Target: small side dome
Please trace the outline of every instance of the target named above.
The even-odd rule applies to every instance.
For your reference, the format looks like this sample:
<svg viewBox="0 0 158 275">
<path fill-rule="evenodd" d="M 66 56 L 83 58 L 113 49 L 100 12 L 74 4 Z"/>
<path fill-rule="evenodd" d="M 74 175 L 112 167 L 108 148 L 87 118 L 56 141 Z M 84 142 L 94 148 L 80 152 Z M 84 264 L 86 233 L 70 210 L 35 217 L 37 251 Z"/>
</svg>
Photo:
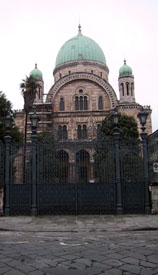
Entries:
<svg viewBox="0 0 158 275">
<path fill-rule="evenodd" d="M 30 72 L 30 76 L 31 76 L 36 80 L 38 81 L 42 81 L 43 80 L 42 73 L 37 67 L 37 64 L 35 64 L 35 69 Z"/>
<path fill-rule="evenodd" d="M 119 77 L 126 76 L 132 76 L 132 69 L 126 64 L 126 60 L 124 60 L 124 65 L 120 68 L 119 73 Z"/>
</svg>

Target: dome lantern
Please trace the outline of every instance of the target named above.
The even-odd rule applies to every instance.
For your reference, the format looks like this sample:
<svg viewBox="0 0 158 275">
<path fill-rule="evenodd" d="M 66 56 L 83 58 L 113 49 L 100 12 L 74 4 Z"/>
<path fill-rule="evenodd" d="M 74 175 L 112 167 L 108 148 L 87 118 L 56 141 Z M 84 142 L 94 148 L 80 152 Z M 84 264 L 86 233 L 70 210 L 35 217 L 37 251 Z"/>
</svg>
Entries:
<svg viewBox="0 0 158 275">
<path fill-rule="evenodd" d="M 132 69 L 126 64 L 126 60 L 124 60 L 124 65 L 120 68 L 119 73 L 118 84 L 119 84 L 120 102 L 121 103 L 129 102 L 131 103 L 135 103 L 135 99 L 134 84 L 134 77 L 132 73 Z"/>
<path fill-rule="evenodd" d="M 126 76 L 132 76 L 132 71 L 131 67 L 130 67 L 126 64 L 126 60 L 124 60 L 124 65 L 120 68 L 119 73 L 119 77 Z"/>
<path fill-rule="evenodd" d="M 40 81 L 42 81 L 43 80 L 42 73 L 37 67 L 37 64 L 35 64 L 35 69 L 34 69 L 30 72 L 30 76 L 32 76 L 35 80 Z"/>
</svg>

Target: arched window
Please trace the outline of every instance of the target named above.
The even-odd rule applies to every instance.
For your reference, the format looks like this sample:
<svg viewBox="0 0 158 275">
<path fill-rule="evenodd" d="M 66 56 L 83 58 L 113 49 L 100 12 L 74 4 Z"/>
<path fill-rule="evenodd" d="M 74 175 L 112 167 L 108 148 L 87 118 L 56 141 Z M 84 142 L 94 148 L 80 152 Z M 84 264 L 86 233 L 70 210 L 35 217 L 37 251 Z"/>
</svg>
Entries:
<svg viewBox="0 0 158 275">
<path fill-rule="evenodd" d="M 75 99 L 75 110 L 82 110 L 80 111 L 84 110 L 88 110 L 88 103 L 87 96 L 79 96 L 81 97 L 76 96 Z M 82 91 L 81 89 L 80 91 Z"/>
<path fill-rule="evenodd" d="M 132 82 L 131 87 L 131 96 L 133 96 L 134 84 Z"/>
<path fill-rule="evenodd" d="M 88 107 L 87 96 L 84 96 L 84 110 L 88 110 Z"/>
<path fill-rule="evenodd" d="M 100 130 L 101 124 L 97 124 L 97 135 L 98 135 Z"/>
<path fill-rule="evenodd" d="M 79 103 L 78 96 L 76 96 L 75 99 L 75 110 L 79 110 Z"/>
<path fill-rule="evenodd" d="M 67 126 L 65 124 L 63 127 L 63 139 L 67 139 Z"/>
<path fill-rule="evenodd" d="M 40 98 L 40 87 L 38 92 L 39 94 L 39 100 Z"/>
<path fill-rule="evenodd" d="M 87 129 L 86 125 L 83 125 L 83 139 L 86 139 L 87 137 Z"/>
<path fill-rule="evenodd" d="M 122 82 L 121 85 L 122 94 L 124 97 L 124 84 Z"/>
<path fill-rule="evenodd" d="M 64 111 L 65 109 L 65 107 L 64 98 L 60 98 L 60 111 Z"/>
<path fill-rule="evenodd" d="M 58 127 L 58 138 L 61 139 L 62 139 L 62 126 L 60 124 Z"/>
<path fill-rule="evenodd" d="M 60 124 L 58 127 L 58 136 L 59 140 L 63 139 L 67 139 L 67 126 L 66 125 L 62 126 Z"/>
<path fill-rule="evenodd" d="M 87 126 L 85 125 L 81 126 L 83 125 L 78 125 L 77 133 L 78 139 L 87 139 Z"/>
<path fill-rule="evenodd" d="M 82 134 L 81 125 L 78 125 L 77 133 L 78 137 L 78 139 L 82 139 Z"/>
<path fill-rule="evenodd" d="M 103 97 L 101 96 L 99 96 L 98 103 L 98 109 L 101 110 L 103 109 Z"/>
<path fill-rule="evenodd" d="M 126 85 L 127 95 L 129 95 L 129 83 L 127 81 Z"/>
<path fill-rule="evenodd" d="M 83 98 L 84 97 L 80 96 L 80 110 L 83 110 Z"/>
</svg>

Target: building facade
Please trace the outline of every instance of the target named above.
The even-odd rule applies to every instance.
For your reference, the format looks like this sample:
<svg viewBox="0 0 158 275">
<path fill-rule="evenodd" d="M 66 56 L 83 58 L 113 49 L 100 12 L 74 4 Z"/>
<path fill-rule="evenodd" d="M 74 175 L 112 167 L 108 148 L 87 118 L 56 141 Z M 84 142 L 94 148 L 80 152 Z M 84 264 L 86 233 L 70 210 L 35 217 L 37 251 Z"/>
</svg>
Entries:
<svg viewBox="0 0 158 275">
<path fill-rule="evenodd" d="M 35 64 L 35 69 L 31 71 L 30 75 L 41 85 L 37 90 L 34 106 L 36 108 L 36 112 L 40 119 L 38 129 L 38 133 L 45 131 L 53 133 L 55 139 L 68 142 L 88 142 L 94 140 L 97 134 L 98 129 L 103 121 L 116 107 L 119 112 L 134 116 L 138 124 L 139 131 L 141 127 L 137 115 L 142 108 L 142 105 L 136 102 L 135 95 L 135 89 L 134 76 L 131 68 L 127 65 L 125 60 L 119 71 L 118 83 L 119 93 L 119 100 L 114 90 L 108 81 L 109 70 L 107 66 L 105 56 L 102 50 L 96 42 L 82 34 L 80 25 L 77 35 L 69 40 L 63 45 L 59 51 L 56 59 L 56 63 L 53 74 L 54 78 L 54 83 L 48 93 L 44 102 L 44 82 L 42 73 Z M 93 163 L 94 148 L 88 145 L 83 145 L 82 151 L 84 150 L 88 155 L 85 154 L 88 161 L 88 170 L 87 174 L 89 179 L 93 177 L 91 167 Z M 63 148 L 66 153 L 70 163 L 72 163 L 72 168 L 76 157 L 76 153 L 73 146 L 68 146 Z M 17 112 L 16 121 L 17 126 L 24 132 L 25 120 L 25 115 L 22 110 L 21 112 Z M 151 111 L 150 106 L 146 106 L 146 111 L 149 113 L 146 125 L 146 129 L 148 134 L 152 133 L 151 118 Z M 28 120 L 28 129 L 27 138 L 30 139 L 31 129 L 31 122 Z"/>
</svg>

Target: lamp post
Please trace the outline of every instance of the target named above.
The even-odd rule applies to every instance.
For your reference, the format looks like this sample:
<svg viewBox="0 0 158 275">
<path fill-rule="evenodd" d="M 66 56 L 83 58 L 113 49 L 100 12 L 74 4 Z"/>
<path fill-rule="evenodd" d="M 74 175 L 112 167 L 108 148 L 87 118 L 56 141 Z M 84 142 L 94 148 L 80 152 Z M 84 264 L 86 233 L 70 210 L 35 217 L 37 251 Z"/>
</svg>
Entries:
<svg viewBox="0 0 158 275">
<path fill-rule="evenodd" d="M 39 120 L 39 119 L 35 111 L 34 110 L 34 114 L 31 117 L 31 125 L 32 133 L 31 137 L 32 141 L 32 193 L 31 191 L 32 197 L 32 201 L 31 212 L 32 216 L 36 216 L 37 214 L 37 196 L 36 175 L 37 169 L 36 162 L 37 144 L 37 128 Z"/>
<path fill-rule="evenodd" d="M 114 128 L 114 133 L 113 133 L 115 148 L 115 152 L 116 170 L 116 181 L 117 187 L 116 185 L 117 193 L 117 198 L 116 211 L 118 215 L 119 215 L 123 214 L 122 197 L 121 179 L 120 176 L 120 167 L 119 150 L 119 139 L 120 135 L 119 130 L 119 121 L 120 115 L 116 109 L 114 113 L 112 116 L 113 122 L 115 127 Z"/>
<path fill-rule="evenodd" d="M 5 145 L 5 205 L 4 209 L 5 215 L 9 215 L 10 213 L 10 148 L 11 138 L 10 133 L 12 126 L 13 119 L 12 118 L 10 114 L 8 114 L 5 120 L 6 136 L 4 137 Z"/>
<path fill-rule="evenodd" d="M 6 117 L 5 121 L 6 135 L 6 136 L 10 136 L 10 132 L 13 124 L 13 118 L 11 114 L 8 114 Z"/>
<path fill-rule="evenodd" d="M 31 121 L 31 122 L 32 135 L 37 135 L 37 128 L 39 120 L 39 118 L 36 113 L 35 110 L 34 112 L 30 119 Z"/>
<path fill-rule="evenodd" d="M 142 129 L 142 133 L 140 135 L 142 139 L 143 151 L 143 156 L 144 168 L 144 172 L 145 190 L 145 212 L 146 214 L 150 214 L 150 210 L 149 195 L 149 187 L 148 183 L 149 179 L 148 170 L 148 160 L 147 147 L 146 136 L 147 138 L 147 133 L 145 132 L 146 128 L 147 127 L 145 127 L 148 114 L 149 113 L 145 112 L 143 108 L 142 109 L 137 116 L 138 117 L 140 122 L 142 126 L 141 129 Z"/>
</svg>

